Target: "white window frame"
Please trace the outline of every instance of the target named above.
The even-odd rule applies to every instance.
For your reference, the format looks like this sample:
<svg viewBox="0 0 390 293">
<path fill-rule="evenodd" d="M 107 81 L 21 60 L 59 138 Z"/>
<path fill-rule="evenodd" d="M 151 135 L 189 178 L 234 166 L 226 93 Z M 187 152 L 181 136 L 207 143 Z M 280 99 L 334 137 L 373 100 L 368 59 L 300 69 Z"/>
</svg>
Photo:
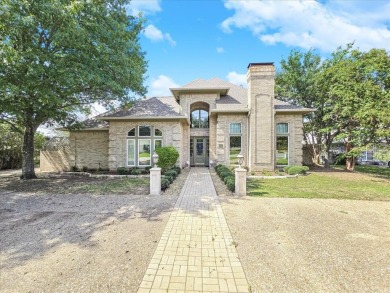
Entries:
<svg viewBox="0 0 390 293">
<path fill-rule="evenodd" d="M 233 122 L 229 124 L 229 134 L 235 136 L 243 135 L 242 134 L 242 123 L 240 122 Z M 231 125 L 233 124 L 239 124 L 240 126 L 240 132 L 238 133 L 232 133 L 231 130 Z"/>
<path fill-rule="evenodd" d="M 275 145 L 277 148 L 277 138 L 280 137 L 287 137 L 287 148 L 288 146 L 287 153 L 287 165 L 283 165 L 277 164 L 277 150 L 275 147 L 275 162 L 276 166 L 280 167 L 289 166 L 290 164 L 290 149 L 291 151 L 290 142 L 290 123 L 288 122 L 280 122 L 276 124 L 276 126 L 279 124 L 287 124 L 287 133 L 277 133 L 277 126 L 275 130 L 276 138 Z"/>
<path fill-rule="evenodd" d="M 127 139 L 126 148 L 126 166 L 130 166 L 132 167 L 136 166 L 136 147 L 137 149 L 136 144 L 136 139 Z M 129 141 L 132 141 L 134 146 L 134 154 L 133 152 L 134 164 L 132 165 L 127 164 L 129 163 L 129 151 L 128 153 L 129 147 Z"/>
</svg>

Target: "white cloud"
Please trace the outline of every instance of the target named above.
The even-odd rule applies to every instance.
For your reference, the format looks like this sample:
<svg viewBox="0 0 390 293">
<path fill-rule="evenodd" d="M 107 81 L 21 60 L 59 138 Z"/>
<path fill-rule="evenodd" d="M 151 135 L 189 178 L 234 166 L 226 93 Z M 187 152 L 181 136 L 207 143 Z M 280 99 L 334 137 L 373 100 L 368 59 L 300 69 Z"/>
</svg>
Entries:
<svg viewBox="0 0 390 293">
<path fill-rule="evenodd" d="M 263 42 L 269 44 L 282 43 L 289 46 L 298 46 L 306 49 L 317 48 L 326 52 L 334 51 L 338 47 L 354 41 L 356 46 L 363 50 L 367 50 L 374 47 L 379 48 L 388 48 L 390 41 L 390 30 L 386 25 L 390 11 L 390 3 L 383 1 L 370 1 L 365 2 L 345 1 L 331 1 L 324 4 L 313 0 L 279 1 L 246 1 L 228 0 L 224 2 L 226 8 L 234 11 L 234 15 L 223 21 L 221 27 L 226 33 L 230 33 L 234 27 L 248 29 Z"/>
<path fill-rule="evenodd" d="M 130 15 L 138 15 L 140 12 L 146 15 L 155 13 L 161 11 L 160 2 L 160 0 L 132 0 L 128 6 L 127 5 L 127 10 Z"/>
<path fill-rule="evenodd" d="M 220 47 L 216 48 L 217 53 L 224 53 L 224 48 Z"/>
<path fill-rule="evenodd" d="M 159 42 L 157 41 L 162 41 L 166 40 L 171 46 L 175 46 L 177 44 L 176 43 L 172 38 L 169 33 L 164 33 L 156 27 L 154 25 L 150 24 L 145 28 L 144 33 L 145 37 L 146 37 L 152 41 Z"/>
<path fill-rule="evenodd" d="M 174 82 L 173 79 L 165 75 L 159 75 L 157 79 L 153 79 L 151 83 L 150 90 L 148 94 L 148 96 L 168 96 L 172 95 L 172 94 L 169 89 L 169 88 L 173 88 L 178 87 L 180 86 Z"/>
<path fill-rule="evenodd" d="M 240 74 L 234 71 L 230 72 L 229 72 L 227 76 L 228 81 L 234 84 L 245 87 L 247 86 L 247 75 L 245 74 Z"/>
</svg>

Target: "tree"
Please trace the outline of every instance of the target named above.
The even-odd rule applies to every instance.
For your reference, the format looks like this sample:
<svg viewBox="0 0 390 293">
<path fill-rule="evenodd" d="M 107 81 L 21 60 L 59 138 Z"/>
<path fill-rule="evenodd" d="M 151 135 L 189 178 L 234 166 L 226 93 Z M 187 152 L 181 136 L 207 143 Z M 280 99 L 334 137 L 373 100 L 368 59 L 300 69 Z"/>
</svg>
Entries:
<svg viewBox="0 0 390 293">
<path fill-rule="evenodd" d="M 13 130 L 23 134 L 23 153 L 22 178 L 26 179 L 35 178 L 33 159 L 34 149 L 34 135 L 38 127 L 44 123 L 58 122 L 63 125 L 70 125 L 77 120 L 77 113 L 87 112 L 94 101 L 108 107 L 114 99 L 124 105 L 136 95 L 142 95 L 146 92 L 143 83 L 146 64 L 139 42 L 139 35 L 143 25 L 143 19 L 126 14 L 125 5 L 129 4 L 129 0 L 33 0 L 3 0 L 0 5 L 1 18 L 0 23 L 0 94 L 0 122 L 9 124 Z"/>
<path fill-rule="evenodd" d="M 22 149 L 23 135 L 17 132 L 11 131 L 10 125 L 4 124 L 0 124 L 0 137 L 2 138 L 0 141 L 0 169 L 9 169 L 20 168 L 22 164 Z M 37 131 L 34 136 L 34 140 L 35 150 L 34 157 L 36 161 L 39 159 L 39 152 L 43 147 L 46 141 L 44 135 Z"/>
<path fill-rule="evenodd" d="M 325 114 L 325 103 L 324 95 L 319 85 L 318 78 L 321 68 L 321 58 L 315 51 L 311 50 L 305 53 L 300 51 L 292 50 L 286 61 L 282 58 L 280 70 L 276 73 L 276 84 L 275 91 L 278 99 L 297 105 L 308 108 L 314 108 L 318 110 L 314 113 L 309 113 L 304 116 L 304 132 L 305 140 L 309 148 L 312 158 L 313 163 L 319 164 L 319 160 L 321 151 L 321 147 L 324 139 L 324 134 L 322 130 L 325 128 L 323 117 Z"/>
<path fill-rule="evenodd" d="M 346 154 L 346 169 L 352 171 L 354 170 L 356 159 L 362 148 L 366 147 L 369 143 L 377 143 L 389 140 L 390 134 L 390 59 L 386 51 L 382 49 L 372 49 L 367 52 L 362 52 L 357 49 L 352 49 L 352 45 L 348 45 L 345 49 L 340 48 L 334 52 L 331 59 L 327 62 L 323 72 L 323 78 L 329 82 L 328 99 L 331 109 L 324 118 L 328 122 L 333 124 L 333 131 L 338 135 L 334 138 L 343 140 L 345 144 Z"/>
</svg>

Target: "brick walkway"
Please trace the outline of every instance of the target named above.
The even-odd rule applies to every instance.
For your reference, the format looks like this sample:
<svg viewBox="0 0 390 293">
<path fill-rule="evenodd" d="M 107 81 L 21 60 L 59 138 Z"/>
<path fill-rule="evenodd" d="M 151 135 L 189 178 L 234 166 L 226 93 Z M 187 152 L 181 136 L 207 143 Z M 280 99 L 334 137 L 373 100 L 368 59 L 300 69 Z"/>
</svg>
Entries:
<svg viewBox="0 0 390 293">
<path fill-rule="evenodd" d="M 191 168 L 191 170 L 159 242 L 148 268 L 140 285 L 138 293 L 151 292 L 249 292 L 248 284 L 237 253 L 236 248 L 228 227 L 208 170 L 204 168 Z"/>
</svg>

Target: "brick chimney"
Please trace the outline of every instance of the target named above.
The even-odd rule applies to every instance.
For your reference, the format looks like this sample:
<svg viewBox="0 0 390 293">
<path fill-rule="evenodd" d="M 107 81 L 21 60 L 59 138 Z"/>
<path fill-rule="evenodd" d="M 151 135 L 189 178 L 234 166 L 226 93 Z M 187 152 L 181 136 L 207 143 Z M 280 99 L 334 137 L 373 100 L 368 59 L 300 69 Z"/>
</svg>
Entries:
<svg viewBox="0 0 390 293">
<path fill-rule="evenodd" d="M 273 63 L 250 63 L 248 66 L 247 78 L 248 86 L 248 97 L 249 119 L 249 153 L 248 164 L 252 170 L 268 170 L 273 171 L 275 167 L 275 148 L 274 101 L 275 69 Z"/>
</svg>

